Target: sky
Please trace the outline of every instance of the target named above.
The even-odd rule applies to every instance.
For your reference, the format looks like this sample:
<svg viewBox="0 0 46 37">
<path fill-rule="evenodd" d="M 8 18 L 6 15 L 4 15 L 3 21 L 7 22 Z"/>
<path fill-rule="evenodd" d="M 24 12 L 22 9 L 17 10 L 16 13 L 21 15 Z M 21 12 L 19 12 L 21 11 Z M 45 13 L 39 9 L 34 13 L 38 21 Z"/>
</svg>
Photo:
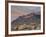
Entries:
<svg viewBox="0 0 46 37">
<path fill-rule="evenodd" d="M 12 21 L 19 17 L 20 16 L 32 13 L 32 12 L 39 15 L 40 13 L 40 9 L 41 11 L 40 7 L 36 6 L 13 6 L 12 4 L 11 9 L 11 21 Z"/>
</svg>

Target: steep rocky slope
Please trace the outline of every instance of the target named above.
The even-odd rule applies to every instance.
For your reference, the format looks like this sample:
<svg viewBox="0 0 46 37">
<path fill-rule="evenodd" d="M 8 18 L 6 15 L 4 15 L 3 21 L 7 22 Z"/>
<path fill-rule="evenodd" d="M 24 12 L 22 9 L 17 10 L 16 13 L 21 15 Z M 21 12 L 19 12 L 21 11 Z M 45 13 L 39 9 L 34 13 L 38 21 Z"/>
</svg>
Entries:
<svg viewBox="0 0 46 37">
<path fill-rule="evenodd" d="M 15 20 L 12 22 L 11 23 L 11 29 L 12 31 L 17 30 L 29 30 L 40 29 L 40 15 L 38 15 L 34 13 L 31 13 L 26 15 L 20 16 Z"/>
</svg>

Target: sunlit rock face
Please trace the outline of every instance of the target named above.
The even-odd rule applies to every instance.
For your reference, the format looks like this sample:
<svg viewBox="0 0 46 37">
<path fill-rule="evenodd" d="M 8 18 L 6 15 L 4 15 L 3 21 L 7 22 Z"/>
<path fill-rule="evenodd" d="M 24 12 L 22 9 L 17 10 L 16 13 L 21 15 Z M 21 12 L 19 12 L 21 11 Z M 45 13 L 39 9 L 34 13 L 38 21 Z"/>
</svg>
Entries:
<svg viewBox="0 0 46 37">
<path fill-rule="evenodd" d="M 20 16 L 15 20 L 12 22 L 11 23 L 11 29 L 12 31 L 21 30 L 36 30 L 40 29 L 40 15 L 36 15 L 35 13 L 31 13 L 26 15 Z"/>
</svg>

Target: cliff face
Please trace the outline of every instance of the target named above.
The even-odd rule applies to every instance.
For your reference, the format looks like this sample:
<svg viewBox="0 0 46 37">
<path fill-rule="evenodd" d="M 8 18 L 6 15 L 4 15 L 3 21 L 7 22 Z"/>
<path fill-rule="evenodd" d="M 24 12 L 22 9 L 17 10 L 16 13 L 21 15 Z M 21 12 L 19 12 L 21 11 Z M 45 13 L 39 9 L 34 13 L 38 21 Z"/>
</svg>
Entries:
<svg viewBox="0 0 46 37">
<path fill-rule="evenodd" d="M 20 16 L 15 20 L 11 23 L 11 30 L 29 30 L 36 29 L 36 28 L 40 23 L 40 15 L 36 15 L 35 13 L 31 13 L 26 15 Z"/>
</svg>

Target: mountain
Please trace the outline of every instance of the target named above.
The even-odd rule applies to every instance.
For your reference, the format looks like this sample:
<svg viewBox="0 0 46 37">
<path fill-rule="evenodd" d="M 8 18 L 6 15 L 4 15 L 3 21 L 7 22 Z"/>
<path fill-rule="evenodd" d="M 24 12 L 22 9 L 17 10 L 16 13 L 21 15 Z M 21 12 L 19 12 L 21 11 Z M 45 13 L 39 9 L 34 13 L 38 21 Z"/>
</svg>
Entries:
<svg viewBox="0 0 46 37">
<path fill-rule="evenodd" d="M 38 15 L 34 13 L 31 13 L 26 15 L 20 16 L 15 20 L 13 22 L 11 22 L 11 27 L 12 27 L 12 30 L 16 30 L 16 26 L 20 27 L 19 26 L 26 26 L 27 27 L 26 29 L 29 28 L 29 27 L 27 27 L 27 26 L 30 26 L 30 28 L 32 23 L 35 23 L 36 25 L 40 24 L 40 15 Z M 25 25 L 26 24 L 26 25 Z M 15 27 L 15 28 L 14 27 Z M 24 28 L 24 27 L 23 27 Z M 14 28 L 14 29 L 13 28 Z M 24 30 L 24 29 L 23 30 Z"/>
</svg>

